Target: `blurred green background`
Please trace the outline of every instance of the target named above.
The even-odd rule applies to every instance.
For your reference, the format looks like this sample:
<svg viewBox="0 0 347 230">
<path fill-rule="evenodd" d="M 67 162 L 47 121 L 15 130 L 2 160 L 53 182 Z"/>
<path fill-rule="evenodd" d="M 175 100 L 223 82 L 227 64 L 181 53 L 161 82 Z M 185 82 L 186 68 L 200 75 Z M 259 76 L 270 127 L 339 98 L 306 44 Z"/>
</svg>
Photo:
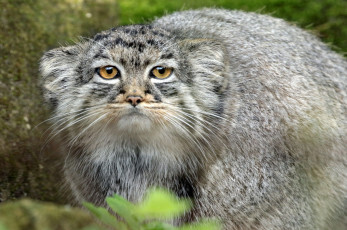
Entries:
<svg viewBox="0 0 347 230">
<path fill-rule="evenodd" d="M 53 201 L 57 203 L 66 203 L 68 194 L 62 192 L 60 154 L 58 154 L 59 143 L 55 141 L 44 143 L 47 139 L 49 123 L 38 124 L 48 118 L 49 113 L 43 104 L 38 84 L 39 79 L 38 68 L 39 59 L 46 50 L 62 45 L 78 42 L 81 36 L 88 37 L 99 31 L 119 25 L 134 23 L 143 23 L 170 12 L 194 8 L 209 7 L 217 7 L 257 12 L 283 18 L 315 34 L 337 51 L 343 54 L 347 51 L 346 39 L 347 35 L 347 1 L 343 0 L 217 0 L 170 0 L 166 1 L 152 0 L 36 0 L 0 0 L 0 140 L 0 202 L 25 197 L 46 201 Z"/>
</svg>

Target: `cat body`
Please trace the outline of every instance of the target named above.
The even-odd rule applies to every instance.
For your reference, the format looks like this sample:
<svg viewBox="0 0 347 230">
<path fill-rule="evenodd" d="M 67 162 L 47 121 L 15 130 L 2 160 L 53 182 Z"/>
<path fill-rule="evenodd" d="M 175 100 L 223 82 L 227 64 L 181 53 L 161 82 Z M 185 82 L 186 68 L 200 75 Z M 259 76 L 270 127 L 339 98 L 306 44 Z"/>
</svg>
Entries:
<svg viewBox="0 0 347 230">
<path fill-rule="evenodd" d="M 41 60 L 42 83 L 45 97 L 54 110 L 55 132 L 63 137 L 62 143 L 66 156 L 64 169 L 66 178 L 77 200 L 103 205 L 106 197 L 116 193 L 134 202 L 140 201 L 148 188 L 158 186 L 173 190 L 179 197 L 189 197 L 193 202 L 195 208 L 177 223 L 215 216 L 223 221 L 225 229 L 326 229 L 342 215 L 346 205 L 347 185 L 346 177 L 347 131 L 346 87 L 347 62 L 311 35 L 278 19 L 258 14 L 214 9 L 201 10 L 180 12 L 157 19 L 151 25 L 135 25 L 120 27 L 99 33 L 92 39 L 73 46 L 55 49 L 47 52 Z"/>
</svg>

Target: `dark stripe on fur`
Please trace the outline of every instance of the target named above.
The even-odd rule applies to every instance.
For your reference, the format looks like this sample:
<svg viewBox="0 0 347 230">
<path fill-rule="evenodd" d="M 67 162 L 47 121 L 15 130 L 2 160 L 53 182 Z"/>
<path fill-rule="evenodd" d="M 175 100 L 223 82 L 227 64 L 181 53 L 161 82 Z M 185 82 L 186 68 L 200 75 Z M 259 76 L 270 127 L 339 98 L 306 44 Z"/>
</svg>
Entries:
<svg viewBox="0 0 347 230">
<path fill-rule="evenodd" d="M 93 59 L 102 59 L 100 58 L 108 59 L 109 57 L 101 53 L 97 53 L 99 54 L 94 55 Z"/>
<path fill-rule="evenodd" d="M 155 86 L 160 90 L 161 94 L 162 94 L 169 97 L 170 96 L 174 96 L 178 94 L 178 91 L 176 87 L 174 87 L 172 82 L 167 82 L 163 83 L 155 83 Z"/>
<path fill-rule="evenodd" d="M 162 59 L 169 59 L 173 58 L 174 55 L 171 53 L 167 53 L 169 54 L 164 54 L 159 58 Z"/>
</svg>

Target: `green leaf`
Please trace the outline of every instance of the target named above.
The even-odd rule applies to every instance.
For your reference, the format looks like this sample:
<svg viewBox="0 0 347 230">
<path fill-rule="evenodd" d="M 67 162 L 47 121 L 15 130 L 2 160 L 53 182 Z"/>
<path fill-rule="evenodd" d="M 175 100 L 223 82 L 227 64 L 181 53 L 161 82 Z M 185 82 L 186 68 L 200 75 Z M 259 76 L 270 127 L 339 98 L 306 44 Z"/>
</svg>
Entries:
<svg viewBox="0 0 347 230">
<path fill-rule="evenodd" d="M 133 215 L 134 205 L 122 197 L 117 195 L 114 195 L 114 197 L 110 197 L 106 198 L 106 201 L 112 210 L 125 220 L 125 222 L 129 225 L 131 229 L 137 230 L 141 229 L 140 225 L 138 221 Z"/>
<path fill-rule="evenodd" d="M 217 221 L 206 220 L 202 220 L 202 221 L 188 225 L 185 225 L 177 229 L 178 230 L 221 230 L 221 224 Z"/>
<path fill-rule="evenodd" d="M 127 228 L 125 224 L 117 220 L 117 218 L 109 213 L 105 208 L 101 207 L 97 207 L 90 203 L 86 202 L 84 202 L 83 205 L 96 216 L 99 220 L 108 225 L 114 227 L 118 230 L 126 230 Z"/>
<path fill-rule="evenodd" d="M 190 203 L 186 200 L 180 200 L 174 195 L 168 191 L 161 189 L 151 189 L 147 193 L 145 198 L 143 202 L 137 206 L 136 213 L 139 218 L 146 219 L 167 219 L 177 217 L 181 215 L 190 208 Z"/>
<path fill-rule="evenodd" d="M 152 222 L 145 223 L 143 224 L 144 230 L 177 230 L 177 228 L 176 228 L 171 225 L 170 224 L 156 221 L 152 221 Z"/>
</svg>

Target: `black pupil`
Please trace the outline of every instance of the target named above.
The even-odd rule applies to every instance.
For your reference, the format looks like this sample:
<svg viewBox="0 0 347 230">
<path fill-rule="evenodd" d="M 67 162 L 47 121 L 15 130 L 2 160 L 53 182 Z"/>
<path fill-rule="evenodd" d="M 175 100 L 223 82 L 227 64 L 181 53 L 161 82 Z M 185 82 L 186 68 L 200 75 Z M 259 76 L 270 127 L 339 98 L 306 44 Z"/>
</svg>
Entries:
<svg viewBox="0 0 347 230">
<path fill-rule="evenodd" d="M 113 72 L 113 67 L 107 67 L 105 68 L 107 73 L 108 74 L 112 74 Z"/>
<path fill-rule="evenodd" d="M 165 68 L 163 67 L 157 67 L 157 69 L 159 73 L 160 74 L 164 74 L 165 72 Z"/>
</svg>

